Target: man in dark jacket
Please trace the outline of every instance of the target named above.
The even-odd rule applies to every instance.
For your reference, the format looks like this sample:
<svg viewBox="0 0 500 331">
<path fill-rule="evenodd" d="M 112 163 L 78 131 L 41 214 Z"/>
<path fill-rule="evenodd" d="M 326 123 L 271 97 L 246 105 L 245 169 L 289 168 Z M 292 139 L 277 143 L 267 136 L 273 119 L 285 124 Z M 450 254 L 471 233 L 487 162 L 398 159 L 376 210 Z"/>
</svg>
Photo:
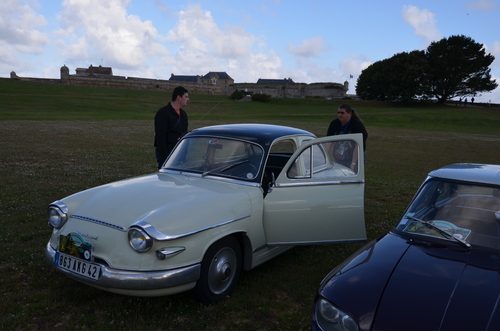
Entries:
<svg viewBox="0 0 500 331">
<path fill-rule="evenodd" d="M 188 117 L 186 112 L 181 108 L 187 106 L 189 99 L 188 90 L 181 86 L 175 88 L 172 94 L 172 101 L 167 105 L 159 109 L 157 112 L 154 120 L 155 134 L 154 146 L 156 147 L 156 157 L 158 164 L 158 168 L 160 169 L 180 138 L 188 131 Z"/>
<path fill-rule="evenodd" d="M 338 107 L 337 115 L 337 119 L 333 120 L 330 124 L 327 132 L 327 136 L 356 133 L 362 133 L 363 137 L 363 151 L 366 151 L 366 142 L 368 135 L 367 131 L 355 110 L 349 104 L 343 104 Z M 353 143 L 346 140 L 337 144 L 334 147 L 334 155 L 337 162 L 357 172 L 358 166 L 358 148 Z"/>
</svg>

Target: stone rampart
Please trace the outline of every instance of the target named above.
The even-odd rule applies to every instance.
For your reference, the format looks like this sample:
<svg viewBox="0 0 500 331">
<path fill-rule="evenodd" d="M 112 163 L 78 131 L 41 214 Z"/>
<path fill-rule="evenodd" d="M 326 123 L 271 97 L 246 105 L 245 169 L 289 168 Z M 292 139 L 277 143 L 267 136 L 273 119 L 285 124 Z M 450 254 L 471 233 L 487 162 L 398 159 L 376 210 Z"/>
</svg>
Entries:
<svg viewBox="0 0 500 331">
<path fill-rule="evenodd" d="M 192 93 L 211 94 L 221 94 L 220 88 L 195 83 L 171 81 L 165 80 L 117 76 L 94 76 L 96 77 L 88 76 L 83 76 L 71 75 L 66 79 L 62 79 L 62 84 L 82 86 L 101 87 L 105 87 L 127 89 L 154 90 L 166 90 L 171 91 L 177 86 L 181 85 L 188 89 L 188 91 Z"/>
<path fill-rule="evenodd" d="M 237 90 L 252 93 L 259 93 L 271 95 L 274 98 L 303 98 L 308 97 L 341 98 L 345 97 L 348 89 L 348 81 L 343 84 L 335 83 L 324 83 L 302 84 L 302 83 L 278 84 L 235 83 L 226 87 L 199 83 L 132 77 L 101 75 L 81 76 L 83 75 L 70 75 L 68 67 L 64 66 L 61 69 L 61 79 L 53 79 L 20 77 L 15 74 L 15 72 L 11 72 L 11 78 L 24 81 L 81 86 L 114 88 L 148 90 L 164 90 L 171 91 L 176 87 L 180 85 L 184 86 L 191 93 L 225 95 L 230 95 Z"/>
<path fill-rule="evenodd" d="M 183 82 L 144 78 L 117 76 L 90 76 L 64 75 L 59 79 L 52 79 L 29 77 L 18 77 L 15 73 L 11 73 L 11 78 L 22 81 L 53 84 L 58 84 L 79 86 L 98 87 L 144 90 L 164 90 L 171 91 L 176 87 L 180 85 L 184 86 L 190 93 L 209 94 L 220 94 L 225 95 L 227 91 L 223 91 L 218 87 L 197 83 Z"/>
<path fill-rule="evenodd" d="M 257 94 L 266 94 L 270 95 L 274 98 L 304 98 L 308 97 L 337 98 L 341 98 L 346 97 L 348 86 L 336 83 L 324 83 L 302 84 L 298 83 L 288 84 L 265 84 L 243 83 L 237 83 L 230 86 L 235 90 Z"/>
</svg>

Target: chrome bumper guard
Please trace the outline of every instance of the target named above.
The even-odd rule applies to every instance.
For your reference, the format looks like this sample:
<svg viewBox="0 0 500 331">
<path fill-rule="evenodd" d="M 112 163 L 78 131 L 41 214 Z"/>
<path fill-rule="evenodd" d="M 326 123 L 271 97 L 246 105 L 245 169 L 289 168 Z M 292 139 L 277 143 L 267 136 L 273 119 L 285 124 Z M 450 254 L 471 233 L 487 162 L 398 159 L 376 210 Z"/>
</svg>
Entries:
<svg viewBox="0 0 500 331">
<path fill-rule="evenodd" d="M 76 280 L 89 284 L 107 288 L 113 288 L 127 290 L 152 290 L 168 288 L 180 286 L 197 281 L 200 275 L 201 265 L 197 264 L 172 270 L 146 271 L 122 270 L 110 268 L 101 264 L 101 275 L 98 281 L 87 278 L 58 267 L 54 265 L 54 260 L 56 252 L 54 248 L 48 243 L 45 250 L 45 257 L 47 262 L 52 265 L 55 269 Z"/>
</svg>

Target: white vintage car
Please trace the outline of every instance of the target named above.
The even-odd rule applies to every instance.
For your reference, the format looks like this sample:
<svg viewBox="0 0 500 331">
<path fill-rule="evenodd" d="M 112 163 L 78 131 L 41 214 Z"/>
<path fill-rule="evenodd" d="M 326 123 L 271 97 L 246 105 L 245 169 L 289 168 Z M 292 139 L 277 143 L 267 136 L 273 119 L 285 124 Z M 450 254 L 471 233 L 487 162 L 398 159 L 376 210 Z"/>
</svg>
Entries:
<svg viewBox="0 0 500 331">
<path fill-rule="evenodd" d="M 335 148 L 343 143 L 362 147 L 362 134 L 357 134 L 316 138 L 311 132 L 289 127 L 255 124 L 238 124 L 206 127 L 192 131 L 183 137 L 158 173 L 119 181 L 82 191 L 50 204 L 48 211 L 49 224 L 54 228 L 45 250 L 46 260 L 55 268 L 69 277 L 103 290 L 132 296 L 156 296 L 172 294 L 194 289 L 199 300 L 206 304 L 217 302 L 231 293 L 242 269 L 249 270 L 296 245 L 366 241 L 364 214 L 364 158 L 361 148 L 355 148 L 359 163 L 354 167 L 344 167 L 333 157 Z"/>
</svg>

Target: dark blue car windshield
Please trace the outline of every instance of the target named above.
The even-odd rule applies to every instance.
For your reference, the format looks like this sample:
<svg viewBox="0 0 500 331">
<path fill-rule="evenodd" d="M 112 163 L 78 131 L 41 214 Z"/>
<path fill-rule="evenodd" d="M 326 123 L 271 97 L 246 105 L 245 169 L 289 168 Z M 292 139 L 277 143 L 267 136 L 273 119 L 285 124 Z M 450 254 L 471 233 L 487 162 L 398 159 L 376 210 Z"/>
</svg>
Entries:
<svg viewBox="0 0 500 331">
<path fill-rule="evenodd" d="M 500 250 L 500 188 L 496 187 L 440 180 L 430 180 L 422 189 L 396 228 L 398 230 L 416 235 L 452 240 L 455 238 L 475 246 L 480 246 Z M 443 236 L 443 231 L 452 236 Z"/>
</svg>

